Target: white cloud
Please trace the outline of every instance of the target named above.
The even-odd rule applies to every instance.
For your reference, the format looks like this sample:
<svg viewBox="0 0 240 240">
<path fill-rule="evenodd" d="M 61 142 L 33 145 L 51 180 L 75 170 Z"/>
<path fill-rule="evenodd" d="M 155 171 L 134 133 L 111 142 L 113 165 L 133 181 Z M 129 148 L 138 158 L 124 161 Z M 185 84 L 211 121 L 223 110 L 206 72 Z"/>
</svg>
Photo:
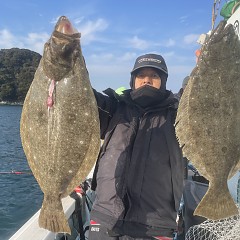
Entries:
<svg viewBox="0 0 240 240">
<path fill-rule="evenodd" d="M 76 18 L 75 17 L 72 21 L 71 18 L 69 18 L 72 23 L 73 23 L 73 27 L 77 29 L 81 34 L 82 43 L 86 45 L 93 41 L 101 39 L 97 36 L 98 31 L 99 32 L 103 32 L 108 26 L 108 24 L 106 20 L 101 18 L 97 19 L 94 21 L 88 20 L 90 21 L 84 21 L 85 19 L 85 17 L 80 17 Z M 54 25 L 56 25 L 56 24 L 58 20 L 61 16 L 57 16 L 57 17 L 52 19 L 50 23 Z"/>
<path fill-rule="evenodd" d="M 48 33 L 29 33 L 27 39 L 27 40 L 29 43 L 33 43 L 37 41 L 46 42 L 49 38 L 50 37 Z"/>
<path fill-rule="evenodd" d="M 29 33 L 27 37 L 24 40 L 25 43 L 28 48 L 41 54 L 43 53 L 43 48 L 45 43 L 49 38 L 50 37 L 49 34 L 45 33 Z"/>
<path fill-rule="evenodd" d="M 135 53 L 129 52 L 124 53 L 120 58 L 119 56 L 118 60 L 120 61 L 121 64 L 122 61 L 125 62 L 131 61 L 132 62 L 137 58 L 137 54 Z"/>
<path fill-rule="evenodd" d="M 0 48 L 9 48 L 16 47 L 16 43 L 18 42 L 15 37 L 9 30 L 5 29 L 1 30 L 0 31 Z M 19 43 L 18 44 L 19 46 Z"/>
<path fill-rule="evenodd" d="M 1 30 L 0 31 L 0 48 L 11 48 L 13 47 L 26 48 L 39 53 L 42 54 L 43 52 L 44 43 L 49 39 L 50 36 L 51 35 L 45 32 L 39 33 L 28 33 L 27 36 L 19 36 L 12 34 L 9 30 L 5 29 Z M 75 23 L 81 23 L 81 24 L 77 26 L 80 31 L 82 34 L 83 43 L 85 44 L 89 44 L 90 42 L 100 38 L 97 35 L 98 32 L 102 32 L 103 31 L 108 27 L 108 23 L 103 19 L 98 19 L 95 21 L 88 21 L 84 23 L 82 22 L 83 18 L 81 19 L 77 18 Z M 52 25 L 56 23 L 59 17 L 57 17 L 51 21 Z"/>
<path fill-rule="evenodd" d="M 60 15 L 54 18 L 49 22 L 54 25 L 55 25 L 61 16 Z"/>
<path fill-rule="evenodd" d="M 85 18 L 86 17 L 81 17 L 79 18 L 78 18 L 74 20 L 74 24 L 78 25 L 78 24 L 82 23 Z"/>
<path fill-rule="evenodd" d="M 111 61 L 115 59 L 113 54 L 109 53 L 106 53 L 102 54 L 97 54 L 99 55 L 95 54 L 93 54 L 88 58 L 92 60 L 91 61 L 99 63 L 103 63 L 103 64 L 107 61 Z"/>
<path fill-rule="evenodd" d="M 18 48 L 25 48 L 39 53 L 42 54 L 43 52 L 44 43 L 48 40 L 49 36 L 49 34 L 45 33 L 30 33 L 26 36 L 19 36 L 12 34 L 9 30 L 5 29 L 1 30 L 0 31 L 0 47 L 1 49 L 6 48 L 6 49 L 15 47 Z"/>
<path fill-rule="evenodd" d="M 103 32 L 106 28 L 107 30 L 108 24 L 106 20 L 100 18 L 95 21 L 88 21 L 84 23 L 83 23 L 80 21 L 81 24 L 77 26 L 76 26 L 78 30 L 82 35 L 83 42 L 84 44 L 88 44 L 93 41 L 100 38 L 97 35 L 98 32 Z"/>
<path fill-rule="evenodd" d="M 183 17 L 180 17 L 179 21 L 180 19 L 180 23 L 185 23 L 188 17 L 189 16 L 181 16 Z"/>
<path fill-rule="evenodd" d="M 169 51 L 171 52 L 166 52 L 163 54 L 165 58 L 167 58 L 175 56 L 175 52 L 173 51 Z"/>
<path fill-rule="evenodd" d="M 144 40 L 139 38 L 136 36 L 132 37 L 134 38 L 128 40 L 128 42 L 129 42 L 131 46 L 130 47 L 141 50 L 144 50 L 148 48 L 149 46 L 148 42 Z"/>
<path fill-rule="evenodd" d="M 176 43 L 173 39 L 169 39 L 166 44 L 166 45 L 164 46 L 169 47 L 175 46 Z"/>
<path fill-rule="evenodd" d="M 196 43 L 199 37 L 199 34 L 190 34 L 185 36 L 183 41 L 184 41 L 185 44 L 189 44 Z"/>
<path fill-rule="evenodd" d="M 131 48 L 140 50 L 144 50 L 157 47 L 162 47 L 166 48 L 175 46 L 176 45 L 176 41 L 174 39 L 170 38 L 166 40 L 160 41 L 162 42 L 154 41 L 150 41 L 142 39 L 141 40 L 138 36 L 134 36 L 133 38 L 127 40 L 127 46 L 131 47 Z"/>
</svg>

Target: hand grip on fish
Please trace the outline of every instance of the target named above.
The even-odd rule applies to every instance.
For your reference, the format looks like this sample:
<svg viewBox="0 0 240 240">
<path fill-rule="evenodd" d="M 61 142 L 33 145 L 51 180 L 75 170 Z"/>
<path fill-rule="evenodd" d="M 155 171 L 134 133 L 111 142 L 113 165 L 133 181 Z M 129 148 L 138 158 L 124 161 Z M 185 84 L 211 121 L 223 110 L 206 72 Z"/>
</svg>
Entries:
<svg viewBox="0 0 240 240">
<path fill-rule="evenodd" d="M 44 194 L 44 198 L 39 218 L 39 226 L 54 232 L 65 232 L 70 233 L 70 229 L 63 211 L 61 199 L 71 193 L 86 177 L 92 168 L 97 158 L 100 146 L 100 132 L 98 111 L 96 101 L 91 86 L 88 73 L 81 50 L 80 43 L 80 34 L 73 27 L 70 21 L 63 15 L 57 23 L 53 32 L 49 40 L 45 43 L 43 56 L 41 60 L 32 83 L 26 96 L 23 107 L 20 125 L 20 131 L 23 148 L 30 167 L 40 187 Z"/>
<path fill-rule="evenodd" d="M 176 121 L 176 132 L 180 145 L 183 146 L 183 153 L 193 164 L 203 176 L 209 180 L 209 187 L 207 192 L 195 210 L 194 214 L 213 220 L 222 219 L 238 214 L 238 210 L 229 192 L 227 184 L 228 178 L 234 174 L 234 171 L 239 170 L 240 150 L 240 83 L 239 79 L 240 73 L 240 42 L 232 24 L 226 25 L 226 21 L 222 21 L 205 42 L 202 48 L 198 63 L 191 75 L 180 101 Z"/>
</svg>

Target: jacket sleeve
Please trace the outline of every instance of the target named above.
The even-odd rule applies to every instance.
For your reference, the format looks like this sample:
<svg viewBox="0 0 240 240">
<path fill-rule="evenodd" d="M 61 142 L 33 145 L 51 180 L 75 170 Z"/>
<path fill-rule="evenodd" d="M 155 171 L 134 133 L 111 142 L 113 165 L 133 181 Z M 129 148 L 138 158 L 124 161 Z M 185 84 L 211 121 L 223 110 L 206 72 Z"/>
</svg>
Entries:
<svg viewBox="0 0 240 240">
<path fill-rule="evenodd" d="M 116 98 L 109 96 L 103 94 L 98 92 L 94 89 L 93 90 L 97 103 L 99 115 L 100 125 L 101 139 L 104 139 L 109 123 L 117 107 L 118 102 Z"/>
</svg>

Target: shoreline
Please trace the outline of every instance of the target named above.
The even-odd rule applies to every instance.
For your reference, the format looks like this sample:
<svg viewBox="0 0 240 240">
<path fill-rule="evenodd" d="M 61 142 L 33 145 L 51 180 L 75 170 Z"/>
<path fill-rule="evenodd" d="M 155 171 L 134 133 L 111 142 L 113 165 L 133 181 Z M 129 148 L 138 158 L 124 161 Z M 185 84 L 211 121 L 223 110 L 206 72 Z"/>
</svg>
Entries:
<svg viewBox="0 0 240 240">
<path fill-rule="evenodd" d="M 15 102 L 1 101 L 0 104 L 0 106 L 8 105 L 15 106 L 23 106 L 23 103 L 19 102 Z"/>
</svg>

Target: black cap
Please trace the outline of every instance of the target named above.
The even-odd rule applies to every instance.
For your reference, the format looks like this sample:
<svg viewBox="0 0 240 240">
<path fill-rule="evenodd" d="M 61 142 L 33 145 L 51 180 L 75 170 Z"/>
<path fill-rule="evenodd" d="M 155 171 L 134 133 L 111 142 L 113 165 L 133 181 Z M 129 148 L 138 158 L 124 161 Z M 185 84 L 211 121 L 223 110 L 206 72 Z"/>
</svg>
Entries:
<svg viewBox="0 0 240 240">
<path fill-rule="evenodd" d="M 136 60 L 132 71 L 130 72 L 132 73 L 141 68 L 146 67 L 150 67 L 155 68 L 161 71 L 167 75 L 168 75 L 168 70 L 164 59 L 161 55 L 153 54 L 144 54 L 146 55 L 139 56 Z"/>
<path fill-rule="evenodd" d="M 164 59 L 161 55 L 155 54 L 146 54 L 138 57 L 135 62 L 134 66 L 131 72 L 130 86 L 133 90 L 134 88 L 134 82 L 137 69 L 138 71 L 140 68 L 147 67 L 151 67 L 157 69 L 160 75 L 161 75 L 162 85 L 161 83 L 161 88 L 164 89 L 166 88 L 166 83 L 168 75 L 168 70 Z"/>
</svg>

